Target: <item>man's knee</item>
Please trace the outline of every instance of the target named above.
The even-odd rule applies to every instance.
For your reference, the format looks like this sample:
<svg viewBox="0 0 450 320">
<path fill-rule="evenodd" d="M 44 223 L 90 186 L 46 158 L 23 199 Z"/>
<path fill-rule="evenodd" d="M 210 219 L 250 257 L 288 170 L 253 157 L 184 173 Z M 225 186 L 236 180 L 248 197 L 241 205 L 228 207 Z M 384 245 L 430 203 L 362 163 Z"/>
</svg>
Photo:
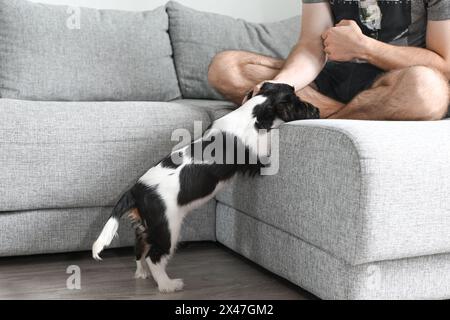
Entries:
<svg viewBox="0 0 450 320">
<path fill-rule="evenodd" d="M 217 54 L 212 60 L 209 66 L 208 73 L 208 80 L 211 86 L 220 91 L 232 89 L 228 87 L 239 84 L 235 81 L 234 81 L 237 74 L 236 72 L 240 65 L 241 56 L 241 52 L 235 51 L 229 50 L 231 51 L 224 51 Z"/>
<path fill-rule="evenodd" d="M 420 120 L 440 120 L 447 114 L 449 102 L 449 86 L 448 81 L 443 74 L 434 69 L 423 66 L 415 66 L 404 70 L 403 80 L 405 85 L 413 86 L 414 100 L 412 107 L 415 113 L 414 117 Z"/>
</svg>

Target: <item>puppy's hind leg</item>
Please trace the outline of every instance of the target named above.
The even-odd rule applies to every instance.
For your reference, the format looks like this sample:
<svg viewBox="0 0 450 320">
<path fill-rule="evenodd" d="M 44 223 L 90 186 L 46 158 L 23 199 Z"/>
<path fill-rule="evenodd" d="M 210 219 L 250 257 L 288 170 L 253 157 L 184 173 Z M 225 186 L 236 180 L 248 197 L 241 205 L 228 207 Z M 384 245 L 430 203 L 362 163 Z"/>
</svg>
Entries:
<svg viewBox="0 0 450 320">
<path fill-rule="evenodd" d="M 146 279 L 150 277 L 150 272 L 148 267 L 145 261 L 145 258 L 149 250 L 149 246 L 146 241 L 147 233 L 147 229 L 141 218 L 139 211 L 135 209 L 130 212 L 128 216 L 132 222 L 132 226 L 135 230 L 135 245 L 136 267 L 136 271 L 134 277 L 136 279 Z"/>
<path fill-rule="evenodd" d="M 147 256 L 146 260 L 151 272 L 154 279 L 157 282 L 159 291 L 163 293 L 170 293 L 182 290 L 184 286 L 183 279 L 170 279 L 166 272 L 166 267 L 170 256 L 165 256 L 160 258 L 158 262 L 153 262 L 151 258 Z"/>
<path fill-rule="evenodd" d="M 149 246 L 142 241 L 142 240 L 137 237 L 136 238 L 135 248 L 136 256 L 136 266 L 135 279 L 146 279 L 150 277 L 150 272 L 145 259 L 147 252 L 148 254 Z"/>
</svg>

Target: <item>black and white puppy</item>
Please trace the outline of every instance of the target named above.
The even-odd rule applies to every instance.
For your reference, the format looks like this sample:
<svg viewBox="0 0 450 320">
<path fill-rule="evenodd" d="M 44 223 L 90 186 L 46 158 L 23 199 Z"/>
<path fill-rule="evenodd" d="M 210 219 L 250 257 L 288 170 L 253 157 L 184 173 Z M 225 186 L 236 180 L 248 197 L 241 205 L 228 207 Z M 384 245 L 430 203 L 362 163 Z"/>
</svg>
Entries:
<svg viewBox="0 0 450 320">
<path fill-rule="evenodd" d="M 136 278 L 147 278 L 151 273 L 161 292 L 174 292 L 183 288 L 183 281 L 179 279 L 170 279 L 166 272 L 166 266 L 176 247 L 183 219 L 192 210 L 200 207 L 211 199 L 237 174 L 255 175 L 262 166 L 260 159 L 270 154 L 270 146 L 261 146 L 260 141 L 266 141 L 270 130 L 279 127 L 282 123 L 297 120 L 319 118 L 319 110 L 311 105 L 301 101 L 296 95 L 293 87 L 283 84 L 265 83 L 257 96 L 248 100 L 242 107 L 215 121 L 200 139 L 194 141 L 189 145 L 173 152 L 145 173 L 132 188 L 123 195 L 113 210 L 112 214 L 92 248 L 92 255 L 97 260 L 101 260 L 99 255 L 103 249 L 111 243 L 118 229 L 119 220 L 124 214 L 128 214 L 136 233 Z M 197 147 L 204 152 L 212 142 L 211 137 L 214 133 L 217 140 L 217 132 L 224 138 L 232 141 L 231 150 L 224 150 L 217 161 L 216 150 L 211 157 L 197 156 L 194 151 Z M 244 150 L 244 161 L 237 159 L 238 150 Z M 233 151 L 232 161 L 224 160 Z"/>
</svg>

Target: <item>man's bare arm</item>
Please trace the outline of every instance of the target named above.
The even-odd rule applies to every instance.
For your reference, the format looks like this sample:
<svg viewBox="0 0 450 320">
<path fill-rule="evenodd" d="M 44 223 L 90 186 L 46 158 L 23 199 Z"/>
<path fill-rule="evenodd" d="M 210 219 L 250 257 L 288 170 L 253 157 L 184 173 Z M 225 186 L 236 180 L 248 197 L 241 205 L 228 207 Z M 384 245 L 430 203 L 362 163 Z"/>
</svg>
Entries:
<svg viewBox="0 0 450 320">
<path fill-rule="evenodd" d="M 302 28 L 300 37 L 298 42 L 294 47 L 278 74 L 274 79 L 265 81 L 257 85 L 253 90 L 254 95 L 258 93 L 263 83 L 266 82 L 285 83 L 294 87 L 297 92 L 307 86 L 314 81 L 323 68 L 326 61 L 326 55 L 324 52 L 324 47 L 321 34 L 333 26 L 333 17 L 329 3 L 304 3 L 302 9 Z"/>
<path fill-rule="evenodd" d="M 333 19 L 330 7 L 328 3 L 309 3 L 303 5 L 302 30 L 299 41 L 292 51 L 279 74 L 272 80 L 275 82 L 280 82 L 289 84 L 295 87 L 297 91 L 312 83 L 322 69 L 326 61 L 326 56 L 323 50 L 324 49 L 321 34 L 326 30 L 333 26 Z"/>
<path fill-rule="evenodd" d="M 411 66 L 420 65 L 431 67 L 440 71 L 450 79 L 450 20 L 444 21 L 429 21 L 427 29 L 427 48 L 407 47 L 390 45 L 373 39 L 368 38 L 365 51 L 362 58 L 384 70 L 392 70 Z"/>
<path fill-rule="evenodd" d="M 450 20 L 440 21 L 428 21 L 427 32 L 426 48 L 399 46 L 384 43 L 380 41 L 364 36 L 355 21 L 343 20 L 334 27 L 326 31 L 323 35 L 325 50 L 330 60 L 339 61 L 350 61 L 354 59 L 359 59 L 364 60 L 386 71 L 419 65 L 431 67 L 440 71 L 450 79 Z"/>
</svg>

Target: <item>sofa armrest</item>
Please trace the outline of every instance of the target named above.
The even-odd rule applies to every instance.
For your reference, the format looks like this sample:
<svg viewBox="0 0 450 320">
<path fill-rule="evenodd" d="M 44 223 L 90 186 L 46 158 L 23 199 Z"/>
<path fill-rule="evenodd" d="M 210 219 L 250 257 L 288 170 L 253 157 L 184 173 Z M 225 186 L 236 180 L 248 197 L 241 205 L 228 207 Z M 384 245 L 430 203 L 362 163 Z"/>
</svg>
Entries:
<svg viewBox="0 0 450 320">
<path fill-rule="evenodd" d="M 238 179 L 230 190 L 219 196 L 218 200 L 264 222 L 281 229 L 331 254 L 352 264 L 448 252 L 450 248 L 450 137 L 450 121 L 428 122 L 387 122 L 328 120 L 290 122 L 280 128 L 280 168 L 277 175 L 257 178 L 256 180 Z"/>
</svg>

